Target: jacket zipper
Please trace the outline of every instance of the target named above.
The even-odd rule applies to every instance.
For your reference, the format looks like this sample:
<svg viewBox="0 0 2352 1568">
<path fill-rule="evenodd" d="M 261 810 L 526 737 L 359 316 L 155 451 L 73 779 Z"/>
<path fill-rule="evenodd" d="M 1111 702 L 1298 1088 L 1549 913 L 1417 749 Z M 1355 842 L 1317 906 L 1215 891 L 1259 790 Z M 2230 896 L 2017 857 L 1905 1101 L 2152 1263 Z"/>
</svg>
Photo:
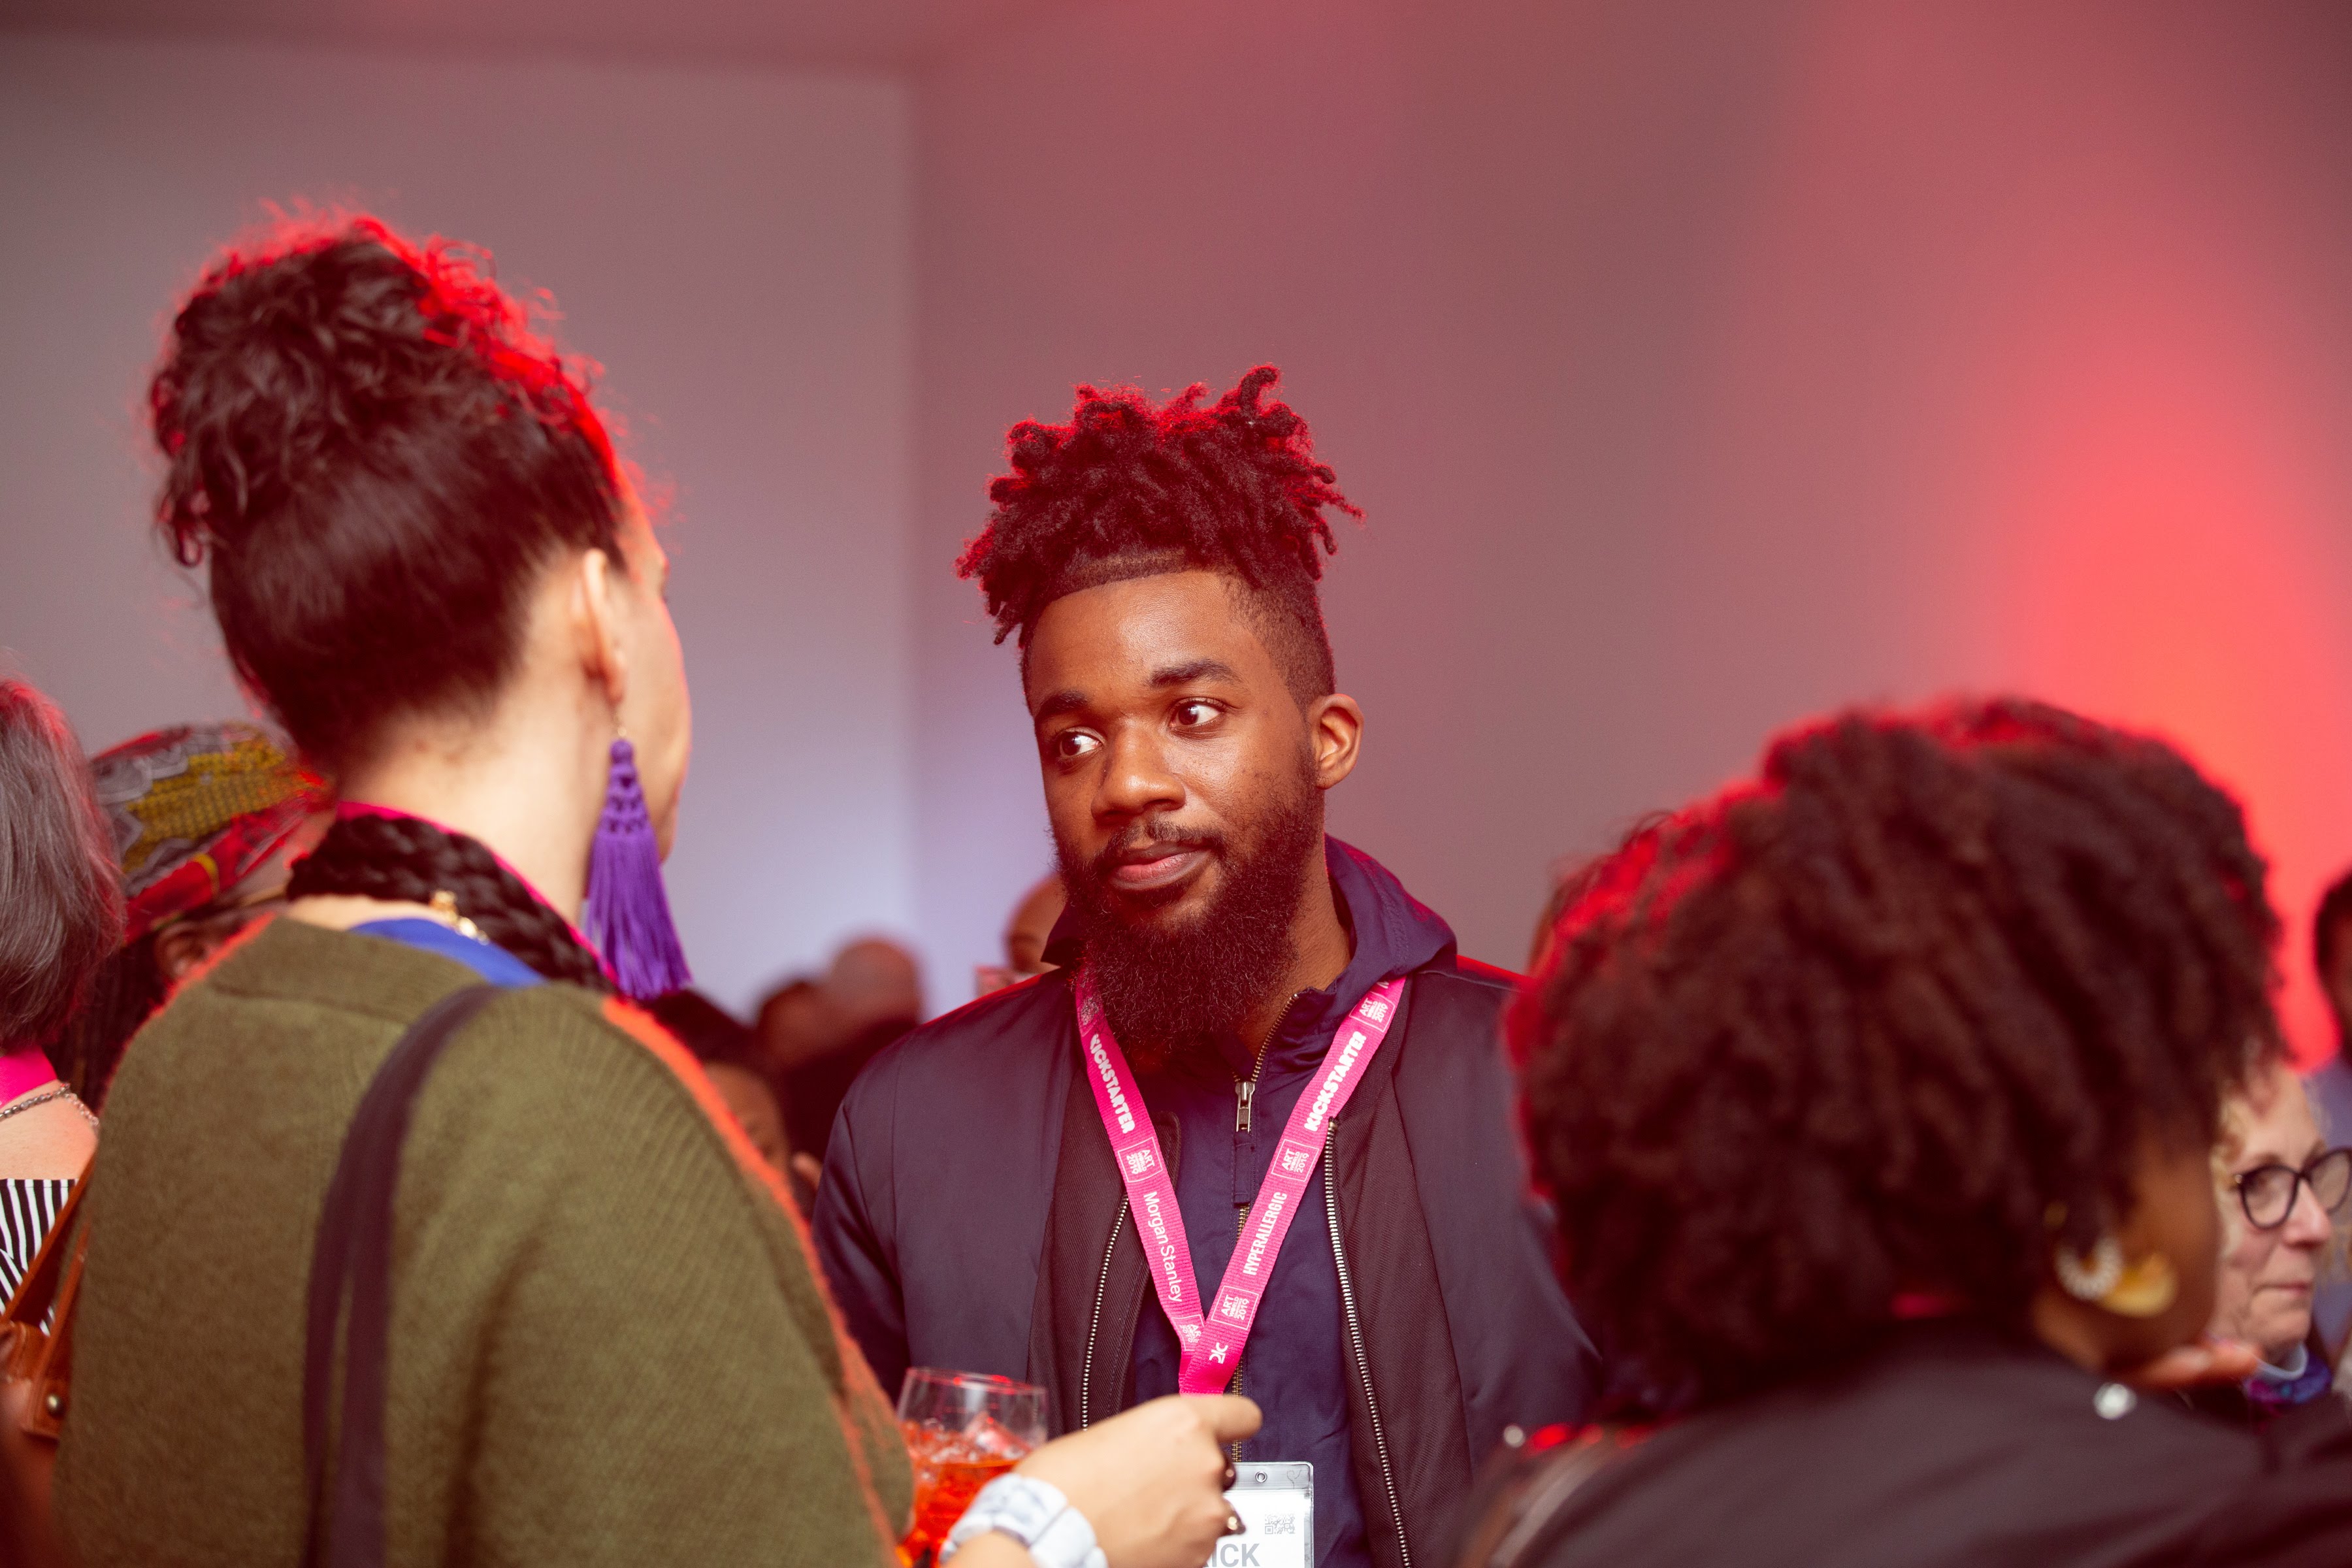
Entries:
<svg viewBox="0 0 2352 1568">
<path fill-rule="evenodd" d="M 1090 1393 L 1091 1371 L 1097 1346 L 1100 1318 L 1107 1292 L 1109 1270 L 1117 1242 L 1123 1228 L 1128 1206 L 1122 1202 L 1102 1260 L 1090 1322 L 1085 1358 L 1082 1364 L 1081 1402 L 1079 1427 L 1083 1431 L 1090 1423 Z"/>
<path fill-rule="evenodd" d="M 1326 1152 L 1327 1210 L 1330 1236 L 1350 1345 L 1367 1404 L 1379 1467 L 1397 1531 L 1400 1556 L 1403 1568 L 1411 1568 L 1410 1552 L 1400 1500 L 1376 1399 L 1339 1223 L 1332 1134 L 1327 1134 Z M 1330 1123 L 1336 1134 L 1337 1118 Z"/>
<path fill-rule="evenodd" d="M 1252 1131 L 1254 1094 L 1268 1048 L 1306 992 L 1302 990 L 1293 994 L 1256 1048 L 1250 1075 L 1246 1079 L 1235 1076 L 1237 1103 L 1235 1131 L 1239 1133 Z"/>
</svg>

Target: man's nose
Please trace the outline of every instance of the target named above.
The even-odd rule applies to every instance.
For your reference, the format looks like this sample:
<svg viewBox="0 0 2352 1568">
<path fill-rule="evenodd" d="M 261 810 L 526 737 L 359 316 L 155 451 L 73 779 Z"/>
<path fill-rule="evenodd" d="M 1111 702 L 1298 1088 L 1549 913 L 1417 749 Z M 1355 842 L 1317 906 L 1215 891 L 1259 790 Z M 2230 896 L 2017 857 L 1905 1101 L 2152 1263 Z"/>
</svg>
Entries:
<svg viewBox="0 0 2352 1568">
<path fill-rule="evenodd" d="M 1122 730 L 1108 738 L 1108 757 L 1097 793 L 1097 814 L 1115 817 L 1131 817 L 1181 805 L 1186 796 L 1182 784 L 1168 765 L 1164 752 L 1148 732 Z"/>
</svg>

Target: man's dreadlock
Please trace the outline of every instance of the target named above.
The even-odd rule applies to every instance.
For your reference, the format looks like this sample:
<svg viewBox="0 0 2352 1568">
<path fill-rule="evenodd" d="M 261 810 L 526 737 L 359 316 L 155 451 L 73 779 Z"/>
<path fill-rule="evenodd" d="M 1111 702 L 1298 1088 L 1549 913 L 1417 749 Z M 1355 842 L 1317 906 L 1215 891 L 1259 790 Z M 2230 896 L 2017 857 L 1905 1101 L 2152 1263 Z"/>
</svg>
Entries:
<svg viewBox="0 0 2352 1568">
<path fill-rule="evenodd" d="M 1009 433 L 1012 472 L 991 481 L 992 512 L 959 563 L 959 574 L 979 580 L 1001 640 L 1017 631 L 1024 650 L 1038 616 L 1057 597 L 1111 582 L 1186 568 L 1221 572 L 1245 586 L 1253 623 L 1301 702 L 1334 690 L 1334 668 L 1316 590 L 1323 554 L 1337 551 L 1325 507 L 1361 515 L 1335 488 L 1336 473 L 1313 458 L 1307 425 L 1286 404 L 1264 399 L 1280 373 L 1267 364 L 1254 369 L 1207 409 L 1202 384 L 1156 407 L 1139 390 L 1079 387 L 1071 423 L 1055 426 L 1024 420 Z"/>
</svg>

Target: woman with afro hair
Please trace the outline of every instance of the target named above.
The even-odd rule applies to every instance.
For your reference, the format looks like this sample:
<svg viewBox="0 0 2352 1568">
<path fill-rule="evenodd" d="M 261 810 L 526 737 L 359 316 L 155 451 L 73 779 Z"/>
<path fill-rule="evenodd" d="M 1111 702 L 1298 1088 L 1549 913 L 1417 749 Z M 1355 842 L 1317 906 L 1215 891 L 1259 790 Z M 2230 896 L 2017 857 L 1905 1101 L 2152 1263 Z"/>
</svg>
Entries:
<svg viewBox="0 0 2352 1568">
<path fill-rule="evenodd" d="M 1557 1207 L 1563 1274 L 1580 1314 L 1617 1368 L 1622 1425 L 1532 1438 L 1506 1470 L 1462 1561 L 1495 1564 L 2085 1564 L 2352 1562 L 2352 1426 L 2335 1402 L 2256 1438 L 2145 1391 L 2251 1369 L 2243 1350 L 2199 1342 L 2213 1309 L 2218 1228 L 2210 1163 L 2223 1098 L 2282 1055 L 2271 998 L 2276 921 L 2237 805 L 2169 747 L 2033 703 L 1999 700 L 1905 715 L 1849 714 L 1779 739 L 1756 781 L 1647 826 L 1581 879 L 1511 1020 L 1533 1162 Z"/>
</svg>

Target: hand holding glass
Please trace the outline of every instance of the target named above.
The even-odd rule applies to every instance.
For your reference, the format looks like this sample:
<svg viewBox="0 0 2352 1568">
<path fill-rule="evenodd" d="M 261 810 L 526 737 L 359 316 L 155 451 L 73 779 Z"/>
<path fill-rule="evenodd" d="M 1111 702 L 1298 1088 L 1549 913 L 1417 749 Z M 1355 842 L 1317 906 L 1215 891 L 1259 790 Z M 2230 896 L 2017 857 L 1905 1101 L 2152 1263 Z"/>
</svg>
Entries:
<svg viewBox="0 0 2352 1568">
<path fill-rule="evenodd" d="M 1007 1471 L 1045 1439 L 1044 1392 L 1034 1386 L 995 1376 L 916 1368 L 908 1372 L 899 1398 L 898 1414 L 914 1469 L 914 1525 L 899 1547 L 901 1560 L 911 1566 L 928 1563 L 983 1485 Z"/>
</svg>

